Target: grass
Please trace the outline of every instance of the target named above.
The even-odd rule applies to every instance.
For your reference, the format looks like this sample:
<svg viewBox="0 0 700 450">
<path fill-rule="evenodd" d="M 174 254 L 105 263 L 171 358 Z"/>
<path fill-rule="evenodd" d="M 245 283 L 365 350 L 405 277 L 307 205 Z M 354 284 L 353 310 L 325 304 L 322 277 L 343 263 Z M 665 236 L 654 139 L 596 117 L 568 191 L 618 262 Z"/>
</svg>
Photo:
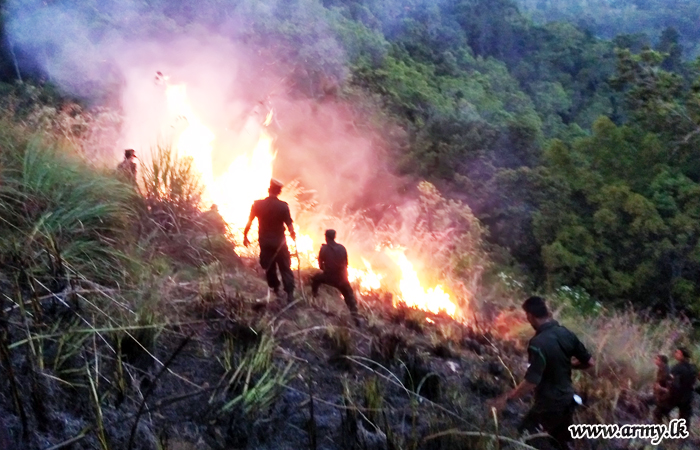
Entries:
<svg viewBox="0 0 700 450">
<path fill-rule="evenodd" d="M 512 424 L 493 425 L 492 417 L 480 409 L 478 391 L 504 389 L 521 377 L 522 349 L 498 340 L 508 331 L 516 341 L 532 335 L 517 309 L 500 317 L 489 336 L 484 327 L 469 332 L 463 325 L 410 308 L 396 308 L 381 292 L 360 302 L 370 326 L 359 330 L 343 325 L 347 314 L 341 302 L 325 297 L 286 308 L 271 302 L 258 302 L 266 288 L 261 280 L 230 265 L 233 248 L 224 237 L 209 230 L 199 208 L 201 189 L 188 161 L 176 160 L 167 146 L 155 149 L 151 166 L 143 168 L 142 193 L 83 160 L 79 153 L 13 123 L 3 123 L 0 132 L 0 220 L 4 233 L 0 246 L 0 361 L 6 375 L 0 405 L 21 423 L 27 448 L 51 448 L 37 443 L 50 432 L 39 428 L 40 419 L 67 405 L 58 401 L 59 392 L 87 412 L 82 416 L 67 416 L 81 426 L 51 443 L 55 448 L 77 442 L 89 448 L 115 449 L 152 441 L 169 404 L 196 405 L 198 415 L 216 431 L 211 439 L 221 448 L 253 445 L 256 428 L 271 421 L 279 405 L 305 410 L 303 401 L 286 404 L 285 393 L 302 392 L 308 399 L 315 430 L 309 446 L 320 445 L 323 408 L 340 408 L 347 434 L 383 440 L 388 448 L 447 448 L 452 444 L 476 448 L 528 448 L 513 440 Z M 562 307 L 557 317 L 581 336 L 597 358 L 596 380 L 583 376 L 575 380 L 591 401 L 591 420 L 612 422 L 625 395 L 648 385 L 654 355 L 669 350 L 688 335 L 689 325 L 679 321 L 654 321 L 626 311 L 582 318 Z M 479 279 L 488 264 L 480 245 L 481 231 L 464 205 L 443 199 L 431 185 L 423 184 L 417 202 L 406 207 L 406 229 L 389 226 L 373 228 L 357 214 L 348 235 L 412 236 L 415 250 L 428 256 L 426 263 L 466 300 L 486 292 Z M 306 381 L 298 378 L 297 362 L 309 368 Z M 443 358 L 450 358 L 462 372 L 447 369 Z M 498 366 L 499 382 L 485 367 Z M 328 355 L 342 367 L 326 365 Z M 510 290 L 507 295 L 517 299 L 521 293 Z M 183 361 L 197 361 L 194 369 Z M 472 371 L 465 361 L 478 365 Z"/>
<path fill-rule="evenodd" d="M 56 289 L 64 287 L 73 279 L 87 279 L 102 283 L 112 283 L 124 280 L 127 273 L 128 257 L 124 250 L 134 240 L 130 235 L 129 225 L 135 217 L 133 190 L 116 179 L 93 169 L 66 150 L 44 141 L 42 137 L 30 136 L 8 144 L 0 154 L 3 182 L 0 188 L 0 218 L 5 230 L 0 250 L 0 259 L 27 283 L 27 277 L 33 277 Z M 4 141 L 11 131 L 5 131 Z"/>
</svg>

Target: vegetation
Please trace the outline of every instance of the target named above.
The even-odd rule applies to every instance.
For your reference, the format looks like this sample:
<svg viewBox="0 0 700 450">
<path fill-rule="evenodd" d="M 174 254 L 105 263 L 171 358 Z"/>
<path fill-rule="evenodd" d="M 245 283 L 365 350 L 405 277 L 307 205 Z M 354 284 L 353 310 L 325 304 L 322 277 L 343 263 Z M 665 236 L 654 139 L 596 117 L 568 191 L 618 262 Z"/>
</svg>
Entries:
<svg viewBox="0 0 700 450">
<path fill-rule="evenodd" d="M 288 72 L 286 80 L 296 93 L 321 102 L 332 96 L 376 107 L 368 119 L 398 125 L 403 131 L 391 144 L 397 172 L 424 180 L 415 189 L 414 251 L 428 255 L 426 264 L 466 298 L 476 314 L 459 324 L 444 316 L 395 306 L 382 292 L 361 298 L 367 329 L 353 329 L 343 305 L 329 294 L 286 307 L 271 302 L 255 263 L 238 259 L 225 231 L 198 208 L 201 188 L 188 160 L 176 160 L 168 147 L 156 148 L 150 166 L 141 168 L 141 192 L 89 160 L 109 148 L 120 117 L 106 109 L 81 107 L 51 83 L 38 82 L 34 66 L 13 66 L 28 60 L 20 42 L 2 48 L 0 147 L 0 365 L 6 382 L 0 390 L 1 423 L 28 448 L 196 448 L 277 448 L 281 432 L 296 447 L 317 448 L 325 438 L 345 448 L 500 448 L 500 443 L 529 448 L 515 437 L 513 416 L 497 422 L 481 405 L 523 377 L 523 342 L 531 333 L 517 306 L 532 291 L 544 292 L 556 307 L 556 317 L 580 335 L 597 356 L 596 379 L 576 378 L 577 387 L 586 398 L 585 422 L 639 421 L 649 415 L 640 393 L 649 382 L 653 355 L 690 342 L 700 305 L 700 65 L 683 58 L 682 47 L 697 48 L 696 30 L 666 28 L 670 6 L 636 1 L 634 12 L 648 11 L 651 39 L 628 34 L 602 39 L 572 23 L 530 21 L 511 0 L 446 0 L 436 1 L 312 0 L 244 2 L 145 2 L 126 15 L 101 5 L 58 4 L 92 23 L 92 37 L 127 28 L 140 40 L 168 31 L 171 37 L 221 25 L 223 3 L 232 27 L 220 26 L 227 38 L 269 51 Z M 95 106 L 119 83 L 110 71 L 87 84 L 74 73 L 81 101 Z M 675 2 L 678 21 L 695 18 L 690 2 Z M 550 20 L 555 2 L 539 2 L 533 6 Z M 632 8 L 624 1 L 603 3 L 615 11 Z M 568 15 L 576 2 L 558 3 Z M 396 230 L 368 227 L 379 235 Z"/>
<path fill-rule="evenodd" d="M 662 40 L 670 27 L 679 37 L 686 56 L 695 57 L 700 53 L 700 36 L 696 25 L 700 19 L 700 6 L 694 1 L 615 0 L 604 0 L 584 1 L 574 0 L 560 1 L 538 0 L 519 0 L 518 4 L 537 21 L 559 21 L 573 23 L 598 35 L 610 39 L 620 35 L 636 35 L 635 39 L 648 42 Z"/>
</svg>

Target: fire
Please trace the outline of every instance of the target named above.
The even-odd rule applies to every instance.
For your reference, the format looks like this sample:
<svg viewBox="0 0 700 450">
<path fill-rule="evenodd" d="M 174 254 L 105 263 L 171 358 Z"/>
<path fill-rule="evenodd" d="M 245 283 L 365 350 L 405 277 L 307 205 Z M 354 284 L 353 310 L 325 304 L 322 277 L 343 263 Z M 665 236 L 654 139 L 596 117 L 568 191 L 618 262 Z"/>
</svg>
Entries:
<svg viewBox="0 0 700 450">
<path fill-rule="evenodd" d="M 171 113 L 179 120 L 184 120 L 185 124 L 174 143 L 179 156 L 191 157 L 205 189 L 203 202 L 216 204 L 222 217 L 231 227 L 235 241 L 242 242 L 242 227 L 247 221 L 251 206 L 254 201 L 266 197 L 269 181 L 273 176 L 273 166 L 276 154 L 273 148 L 273 140 L 264 130 L 272 119 L 272 110 L 268 113 L 263 124 L 256 124 L 256 132 L 260 134 L 254 149 L 237 157 L 223 174 L 215 176 L 212 159 L 215 136 L 196 116 L 187 98 L 186 85 L 172 85 L 166 82 L 166 96 Z M 418 275 L 403 250 L 377 249 L 390 257 L 401 273 L 395 304 L 402 302 L 408 306 L 436 313 L 443 311 L 451 316 L 455 316 L 457 308 L 441 285 L 426 289 L 421 285 Z M 349 280 L 356 284 L 361 294 L 392 289 L 383 283 L 388 279 L 384 274 L 376 272 L 365 258 L 361 257 L 363 267 L 348 267 Z M 297 239 L 286 238 L 292 257 L 293 269 L 318 266 L 317 250 L 311 237 L 297 230 Z M 253 249 L 238 248 L 246 256 L 254 256 Z M 252 228 L 250 237 L 258 233 Z"/>
<path fill-rule="evenodd" d="M 292 270 L 298 270 L 300 263 L 302 268 L 318 266 L 317 254 L 314 250 L 314 244 L 312 238 L 304 234 L 298 234 L 296 241 L 292 240 L 291 237 L 287 236 L 287 244 L 292 254 Z"/>
<path fill-rule="evenodd" d="M 252 203 L 256 200 L 266 197 L 269 181 L 272 177 L 272 168 L 276 154 L 272 149 L 272 138 L 261 128 L 259 140 L 251 153 L 241 155 L 235 159 L 226 172 L 214 180 L 211 189 L 211 201 L 217 205 L 222 216 L 227 223 L 232 224 L 237 239 L 242 242 L 242 233 L 240 229 L 247 221 Z"/>
<path fill-rule="evenodd" d="M 186 84 L 168 85 L 166 89 L 167 102 L 172 112 L 178 120 L 184 120 L 186 125 L 180 134 L 176 146 L 179 157 L 191 157 L 195 166 L 199 171 L 205 186 L 211 185 L 213 178 L 212 155 L 215 134 L 200 122 L 193 112 L 187 97 Z"/>
<path fill-rule="evenodd" d="M 408 306 L 429 311 L 436 314 L 442 311 L 446 312 L 449 316 L 454 316 L 456 312 L 456 305 L 450 300 L 450 296 L 444 291 L 442 286 L 438 285 L 433 288 L 424 289 L 419 280 L 418 275 L 412 264 L 405 255 L 403 250 L 386 250 L 386 252 L 400 268 L 402 276 L 400 283 L 400 302 L 404 303 Z"/>
<path fill-rule="evenodd" d="M 259 128 L 259 136 L 256 146 L 251 151 L 239 156 L 233 161 L 224 174 L 214 178 L 212 158 L 215 134 L 197 119 L 187 97 L 186 86 L 182 84 L 171 85 L 166 83 L 166 97 L 171 113 L 179 120 L 185 120 L 185 126 L 177 138 L 175 146 L 179 157 L 191 157 L 205 188 L 203 202 L 216 204 L 220 213 L 226 222 L 232 225 L 234 240 L 242 241 L 242 224 L 246 223 L 253 201 L 265 197 L 272 174 L 273 163 L 276 155 L 272 148 L 272 139 L 263 128 Z M 271 114 L 267 114 L 266 123 L 271 120 Z"/>
<path fill-rule="evenodd" d="M 357 269 L 352 267 L 348 267 L 348 275 L 349 281 L 357 283 L 362 294 L 367 294 L 371 292 L 381 290 L 381 281 L 384 277 L 380 274 L 374 272 L 370 264 L 365 258 L 361 258 L 365 268 L 363 269 Z"/>
</svg>

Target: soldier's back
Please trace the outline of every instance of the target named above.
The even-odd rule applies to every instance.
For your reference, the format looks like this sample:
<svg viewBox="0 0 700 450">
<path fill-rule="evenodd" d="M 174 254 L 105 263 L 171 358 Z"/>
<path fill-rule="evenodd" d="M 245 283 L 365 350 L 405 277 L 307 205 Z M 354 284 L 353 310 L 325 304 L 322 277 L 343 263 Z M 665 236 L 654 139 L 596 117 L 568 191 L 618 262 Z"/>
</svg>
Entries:
<svg viewBox="0 0 700 450">
<path fill-rule="evenodd" d="M 274 197 L 269 197 L 262 200 L 255 201 L 253 209 L 258 220 L 259 234 L 259 242 L 266 243 L 277 244 L 284 241 L 284 228 L 285 224 L 291 224 L 291 217 L 289 207 L 287 203 Z"/>
</svg>

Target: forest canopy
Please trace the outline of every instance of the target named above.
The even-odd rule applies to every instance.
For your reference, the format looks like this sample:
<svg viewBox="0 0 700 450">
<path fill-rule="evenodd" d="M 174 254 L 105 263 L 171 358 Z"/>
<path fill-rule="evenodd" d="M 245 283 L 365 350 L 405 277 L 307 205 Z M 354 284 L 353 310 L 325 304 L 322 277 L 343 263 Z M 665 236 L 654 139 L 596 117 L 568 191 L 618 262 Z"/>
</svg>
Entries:
<svg viewBox="0 0 700 450">
<path fill-rule="evenodd" d="M 535 290 L 575 285 L 609 305 L 629 304 L 671 312 L 700 313 L 700 83 L 697 64 L 688 57 L 698 53 L 700 5 L 696 2 L 642 0 L 585 2 L 558 2 L 519 0 L 361 0 L 227 1 L 203 0 L 193 7 L 191 1 L 151 1 L 136 5 L 129 15 L 101 3 L 56 2 L 93 24 L 85 43 L 110 35 L 106 30 L 129 30 L 132 37 L 148 37 L 165 30 L 172 35 L 192 34 L 201 25 L 251 46 L 270 49 L 294 70 L 290 79 L 304 96 L 320 99 L 328 94 L 346 97 L 361 95 L 376 100 L 383 113 L 407 132 L 392 143 L 397 172 L 426 179 L 452 197 L 465 201 L 489 231 L 488 244 L 500 267 L 527 279 Z M 42 40 L 18 31 L 31 29 L 35 16 L 22 14 L 22 2 L 7 2 L 4 29 L 15 30 L 5 37 L 2 68 L 5 92 L 18 92 L 11 85 L 23 72 L 25 79 L 43 80 L 47 77 L 33 56 L 50 47 L 51 29 Z M 66 93 L 98 104 L 109 77 L 103 76 L 87 90 Z"/>
</svg>

